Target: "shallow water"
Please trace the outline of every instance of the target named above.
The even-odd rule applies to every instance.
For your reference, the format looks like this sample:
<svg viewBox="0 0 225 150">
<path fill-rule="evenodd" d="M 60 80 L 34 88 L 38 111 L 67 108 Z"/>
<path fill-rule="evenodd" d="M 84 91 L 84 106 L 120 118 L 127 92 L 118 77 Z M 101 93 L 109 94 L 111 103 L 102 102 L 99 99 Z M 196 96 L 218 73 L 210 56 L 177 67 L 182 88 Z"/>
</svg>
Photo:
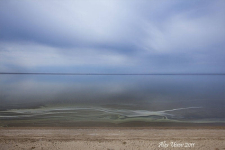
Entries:
<svg viewBox="0 0 225 150">
<path fill-rule="evenodd" d="M 116 75 L 111 75 L 107 76 L 103 75 L 90 76 L 74 75 L 69 76 L 61 75 L 0 75 L 0 98 L 1 102 L 0 109 L 0 114 L 1 126 L 6 126 L 11 123 L 21 123 L 28 124 L 42 123 L 46 126 L 51 126 L 57 123 L 64 124 L 62 123 L 87 122 L 94 121 L 99 123 L 104 122 L 117 123 L 134 121 L 155 122 L 181 122 L 204 123 L 212 123 L 225 122 L 225 76 L 221 75 L 134 75 L 136 76 L 128 75 L 124 76 Z"/>
</svg>

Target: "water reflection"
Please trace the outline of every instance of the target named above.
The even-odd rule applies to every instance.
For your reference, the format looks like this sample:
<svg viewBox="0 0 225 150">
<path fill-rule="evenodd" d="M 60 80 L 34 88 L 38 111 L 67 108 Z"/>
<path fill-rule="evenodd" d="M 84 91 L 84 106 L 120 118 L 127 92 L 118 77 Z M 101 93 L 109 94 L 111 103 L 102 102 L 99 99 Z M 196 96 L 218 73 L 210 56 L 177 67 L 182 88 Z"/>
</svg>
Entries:
<svg viewBox="0 0 225 150">
<path fill-rule="evenodd" d="M 97 121 L 121 121 L 138 118 L 147 121 L 157 120 L 161 121 L 166 119 L 178 121 L 194 121 L 223 122 L 225 118 L 225 76 L 199 76 L 186 76 L 182 75 L 170 76 L 106 76 L 102 75 L 96 76 L 56 76 L 24 75 L 0 75 L 0 101 L 1 99 L 0 114 L 1 120 L 23 120 L 48 119 L 48 121 L 52 119 L 65 117 L 70 120 L 77 121 L 89 121 L 94 119 Z"/>
</svg>

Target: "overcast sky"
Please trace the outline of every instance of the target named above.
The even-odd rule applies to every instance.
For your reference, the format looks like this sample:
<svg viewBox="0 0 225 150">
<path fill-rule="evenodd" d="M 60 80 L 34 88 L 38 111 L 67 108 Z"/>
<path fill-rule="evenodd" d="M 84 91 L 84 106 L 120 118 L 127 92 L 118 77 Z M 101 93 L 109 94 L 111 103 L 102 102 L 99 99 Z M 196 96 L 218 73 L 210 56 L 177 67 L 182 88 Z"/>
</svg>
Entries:
<svg viewBox="0 0 225 150">
<path fill-rule="evenodd" d="M 82 73 L 225 73 L 225 0 L 75 0 L 66 0 L 62 1 L 56 0 L 0 0 L 0 72 L 59 72 Z"/>
</svg>

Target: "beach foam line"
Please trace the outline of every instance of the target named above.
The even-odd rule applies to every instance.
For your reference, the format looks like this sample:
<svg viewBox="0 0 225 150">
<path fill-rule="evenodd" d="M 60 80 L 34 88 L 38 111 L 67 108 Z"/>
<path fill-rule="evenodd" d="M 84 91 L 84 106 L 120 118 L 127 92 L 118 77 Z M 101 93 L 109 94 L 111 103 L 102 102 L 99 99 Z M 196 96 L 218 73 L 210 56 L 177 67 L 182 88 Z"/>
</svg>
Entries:
<svg viewBox="0 0 225 150">
<path fill-rule="evenodd" d="M 187 109 L 198 109 L 203 107 L 192 107 L 182 108 L 178 108 L 167 110 L 156 111 L 142 110 L 135 110 L 117 109 L 113 109 L 98 107 L 81 107 L 77 108 L 75 107 L 71 107 L 69 108 L 48 108 L 28 109 L 13 109 L 5 111 L 1 111 L 0 112 L 4 113 L 4 116 L 3 113 L 0 117 L 3 118 L 12 118 L 14 112 L 14 117 L 21 118 L 28 117 L 41 116 L 45 115 L 64 114 L 76 114 L 80 117 L 82 117 L 82 115 L 83 114 L 79 114 L 79 110 L 97 111 L 106 113 L 110 114 L 114 114 L 130 118 L 139 117 L 155 116 L 159 116 L 167 118 L 167 116 L 175 116 L 166 112 L 170 112 L 177 111 Z M 92 114 L 95 112 L 91 112 Z M 83 116 L 87 116 L 85 115 L 83 115 Z M 54 112 L 57 111 L 59 112 Z"/>
</svg>

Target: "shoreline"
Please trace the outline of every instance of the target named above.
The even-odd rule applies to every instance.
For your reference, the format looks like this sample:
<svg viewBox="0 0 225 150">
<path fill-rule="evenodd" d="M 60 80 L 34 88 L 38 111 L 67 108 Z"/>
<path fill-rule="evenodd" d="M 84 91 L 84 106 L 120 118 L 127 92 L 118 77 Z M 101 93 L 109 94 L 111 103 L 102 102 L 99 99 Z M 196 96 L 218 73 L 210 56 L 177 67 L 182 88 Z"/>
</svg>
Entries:
<svg viewBox="0 0 225 150">
<path fill-rule="evenodd" d="M 200 126 L 151 126 L 137 127 L 133 127 L 119 126 L 115 127 L 109 126 L 110 127 L 105 126 L 101 127 L 95 126 L 97 127 L 81 127 L 77 126 L 71 127 L 72 126 L 66 127 L 68 126 L 61 127 L 53 126 L 55 127 L 46 126 L 38 127 L 40 126 L 35 126 L 31 127 L 27 126 L 15 127 L 16 126 L 8 127 L 0 127 L 0 131 L 3 130 L 12 130 L 16 129 L 27 130 L 43 129 L 44 130 L 53 130 L 70 129 L 107 129 L 111 130 L 115 129 L 128 130 L 133 130 L 150 129 L 160 129 L 164 130 L 171 129 L 177 130 L 194 129 L 198 130 L 199 129 L 210 129 L 221 130 L 225 130 L 225 126 L 219 126 L 221 125 L 215 126 L 202 126 L 198 125 Z"/>
<path fill-rule="evenodd" d="M 89 128 L 114 128 L 124 127 L 131 128 L 160 128 L 158 127 L 165 128 L 182 128 L 180 127 L 187 128 L 198 128 L 207 127 L 214 128 L 221 127 L 221 128 L 225 127 L 225 123 L 199 123 L 179 122 L 154 122 L 136 121 L 132 121 L 120 123 L 100 122 L 95 121 L 79 122 L 44 122 L 46 123 L 38 122 L 33 122 L 29 123 L 23 122 L 13 122 L 15 121 L 10 122 L 10 121 L 7 122 L 2 120 L 0 128 L 17 127 L 41 127 L 39 128 L 45 127 L 64 128 L 84 128 L 82 127 Z"/>
</svg>

